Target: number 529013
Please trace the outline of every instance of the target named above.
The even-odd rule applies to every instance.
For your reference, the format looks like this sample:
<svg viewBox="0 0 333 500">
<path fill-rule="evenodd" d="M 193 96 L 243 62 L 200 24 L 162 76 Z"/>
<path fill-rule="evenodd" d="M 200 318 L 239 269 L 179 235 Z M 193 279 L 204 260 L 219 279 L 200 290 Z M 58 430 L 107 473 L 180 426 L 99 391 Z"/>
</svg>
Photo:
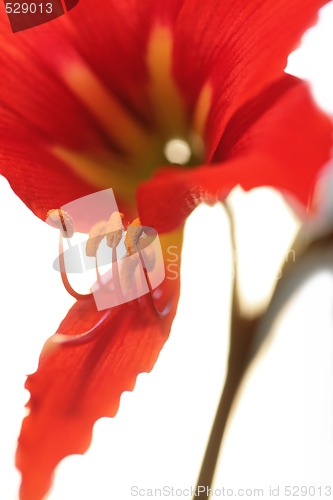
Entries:
<svg viewBox="0 0 333 500">
<path fill-rule="evenodd" d="M 51 14 L 53 11 L 53 7 L 52 3 L 25 3 L 27 2 L 22 3 L 18 3 L 6 2 L 5 5 L 7 14 L 33 14 L 38 13 L 43 14 L 43 13 L 47 14 Z"/>
</svg>

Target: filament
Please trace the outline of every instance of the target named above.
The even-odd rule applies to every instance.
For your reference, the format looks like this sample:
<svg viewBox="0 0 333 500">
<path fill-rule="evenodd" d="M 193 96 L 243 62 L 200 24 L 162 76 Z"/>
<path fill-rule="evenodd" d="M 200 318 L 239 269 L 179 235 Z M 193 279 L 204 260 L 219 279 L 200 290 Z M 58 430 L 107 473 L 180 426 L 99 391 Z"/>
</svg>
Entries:
<svg viewBox="0 0 333 500">
<path fill-rule="evenodd" d="M 64 286 L 68 293 L 72 296 L 77 300 L 79 300 L 87 297 L 91 295 L 91 293 L 85 294 L 81 294 L 75 291 L 72 287 L 68 279 L 67 273 L 66 271 L 64 255 L 63 246 L 63 238 L 62 231 L 60 231 L 59 244 L 59 261 L 61 278 Z M 71 247 L 71 244 L 69 239 L 67 238 L 68 242 L 68 246 Z"/>
<path fill-rule="evenodd" d="M 146 265 L 143 257 L 139 241 L 136 245 L 136 248 L 138 252 L 140 261 L 143 269 L 144 274 L 149 291 L 150 299 L 153 310 L 158 317 L 161 318 L 163 317 L 170 312 L 170 306 L 168 305 L 165 307 L 163 311 L 160 311 L 155 302 L 153 295 L 153 290 Z"/>
<path fill-rule="evenodd" d="M 117 301 L 119 304 L 124 302 L 124 299 L 122 291 L 119 277 L 119 273 L 117 255 L 116 247 L 112 247 L 112 277 L 114 288 L 115 293 Z M 108 283 L 104 284 L 99 270 L 97 252 L 96 254 L 95 260 L 96 264 L 96 271 L 97 281 L 100 287 L 106 289 L 110 289 Z"/>
<path fill-rule="evenodd" d="M 111 314 L 111 309 L 109 307 L 93 327 L 82 333 L 72 335 L 68 335 L 57 332 L 49 339 L 49 342 L 62 345 L 80 345 L 90 342 L 104 330 L 105 323 Z M 153 288 L 149 277 L 148 272 L 142 253 L 139 240 L 135 246 L 139 256 L 139 259 L 143 269 L 144 275 L 149 292 L 151 306 L 155 315 L 159 318 L 162 318 L 170 312 L 170 305 L 168 305 L 161 311 L 156 304 L 153 295 Z M 79 294 L 72 288 L 67 277 L 63 252 L 63 244 L 62 235 L 60 231 L 59 250 L 60 271 L 63 283 L 66 289 L 72 296 L 78 300 L 85 299 L 93 294 Z M 112 247 L 112 276 L 116 297 L 119 304 L 123 303 L 124 299 L 120 282 L 116 246 Z M 98 267 L 97 252 L 95 257 L 96 263 L 96 273 L 98 282 L 100 286 L 108 288 L 108 285 L 103 283 Z"/>
</svg>

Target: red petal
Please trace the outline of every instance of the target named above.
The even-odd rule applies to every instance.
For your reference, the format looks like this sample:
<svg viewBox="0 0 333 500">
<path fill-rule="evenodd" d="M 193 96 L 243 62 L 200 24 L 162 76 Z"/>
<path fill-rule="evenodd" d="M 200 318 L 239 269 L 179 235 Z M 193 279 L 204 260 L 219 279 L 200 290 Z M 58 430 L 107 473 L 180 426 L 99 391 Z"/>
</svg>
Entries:
<svg viewBox="0 0 333 500">
<path fill-rule="evenodd" d="M 332 143 L 332 121 L 315 106 L 306 84 L 290 76 L 286 76 L 268 89 L 259 97 L 245 105 L 235 116 L 229 125 L 217 151 L 217 160 L 224 162 L 190 170 L 173 168 L 164 168 L 152 181 L 141 184 L 138 191 L 138 200 L 141 219 L 154 227 L 159 231 L 167 231 L 182 223 L 193 209 L 202 201 L 215 201 L 224 198 L 233 187 L 239 184 L 247 190 L 260 186 L 271 186 L 294 195 L 302 204 L 307 205 L 319 170 L 329 160 Z"/>
<path fill-rule="evenodd" d="M 96 122 L 64 82 L 60 70 L 63 64 L 78 58 L 84 62 L 92 73 L 97 76 L 107 90 L 121 102 L 131 112 L 145 120 L 150 121 L 152 117 L 147 91 L 148 79 L 146 63 L 146 48 L 152 25 L 157 24 L 161 20 L 171 20 L 175 15 L 180 0 L 171 0 L 162 6 L 151 0 L 142 2 L 130 0 L 121 2 L 101 0 L 97 9 L 95 0 L 85 0 L 77 5 L 73 11 L 36 29 L 20 32 L 13 35 L 7 22 L 4 4 L 0 3 L 0 39 L 1 43 L 0 62 L 2 73 L 0 84 L 0 103 L 9 106 L 18 119 L 24 119 L 36 128 L 43 136 L 55 138 L 61 143 L 72 147 L 85 145 L 92 140 L 101 139 L 101 132 Z"/>
<path fill-rule="evenodd" d="M 103 187 L 114 187 L 119 202 L 116 183 L 107 179 L 102 187 L 97 182 L 89 186 L 75 175 L 68 166 L 56 160 L 50 152 L 56 145 L 84 154 L 111 150 L 110 140 L 96 119 L 61 79 L 59 65 L 68 58 L 81 57 L 93 73 L 97 75 L 106 88 L 128 108 L 136 114 L 149 115 L 146 95 L 141 85 L 146 85 L 145 62 L 143 55 L 145 51 L 143 45 L 148 35 L 148 29 L 142 28 L 153 19 L 148 14 L 150 3 L 146 2 L 144 7 L 139 5 L 133 10 L 128 3 L 101 1 L 97 10 L 95 1 L 84 0 L 74 10 L 58 19 L 35 29 L 13 34 L 7 21 L 3 2 L 0 3 L 0 63 L 2 76 L 0 80 L 1 141 L 0 148 L 0 173 L 6 176 L 15 191 L 38 216 L 45 219 L 45 210 L 58 206 Z M 135 73 L 135 86 L 132 80 Z"/>
<path fill-rule="evenodd" d="M 37 216 L 45 221 L 48 209 L 57 207 L 92 192 L 93 188 L 82 181 L 64 164 L 48 151 L 41 142 L 26 129 L 16 127 L 15 137 L 9 137 L 5 130 L 0 127 L 2 142 L 0 146 L 0 170 L 9 180 L 12 188 Z"/>
<path fill-rule="evenodd" d="M 212 106 L 208 122 L 208 143 L 207 158 L 211 158 L 226 124 L 236 109 L 259 93 L 265 86 L 280 76 L 287 63 L 287 57 L 299 42 L 304 31 L 315 22 L 318 9 L 325 4 L 328 0 L 255 0 L 251 1 L 237 0 L 210 0 L 203 2 L 199 0 L 187 0 L 184 5 L 177 20 L 175 36 L 175 73 L 183 91 L 183 95 L 187 97 L 190 109 L 193 109 L 199 93 L 205 83 L 210 82 L 213 88 Z"/>
<path fill-rule="evenodd" d="M 29 31 L 11 35 L 6 37 L 0 34 L 1 49 L 0 56 L 1 74 L 0 85 L 0 110 L 8 115 L 6 122 L 7 136 L 15 137 L 16 127 L 25 126 L 48 144 L 66 146 L 70 148 L 82 148 L 83 145 L 97 148 L 107 145 L 96 122 L 78 100 L 61 82 L 56 72 L 46 60 L 46 55 L 51 46 L 58 41 L 60 35 L 53 35 L 48 40 L 43 26 L 42 34 L 38 31 Z M 0 21 L 0 30 L 3 27 Z"/>
<path fill-rule="evenodd" d="M 85 60 L 89 67 L 101 80 L 108 89 L 117 96 L 125 97 L 126 105 L 130 106 L 134 96 L 135 108 L 141 107 L 143 91 L 137 87 L 145 77 L 143 51 L 143 44 L 147 35 L 147 21 L 151 22 L 151 16 L 146 15 L 151 2 L 144 2 L 145 7 L 132 9 L 126 1 L 121 3 L 101 0 L 97 9 L 94 0 L 86 0 L 79 3 L 73 11 L 42 27 L 13 35 L 6 20 L 4 6 L 0 4 L 1 53 L 0 60 L 4 77 L 1 81 L 1 98 L 16 110 L 25 112 L 24 108 L 33 108 L 47 130 L 62 122 L 69 135 L 75 135 L 83 117 L 78 115 L 80 105 L 76 98 L 61 81 L 59 67 L 62 61 L 77 56 Z M 67 116 L 70 123 L 74 116 L 76 121 L 75 128 L 66 123 Z M 29 120 L 35 120 L 39 118 L 28 114 Z M 50 116 L 54 116 L 55 124 L 50 121 Z M 136 85 L 132 85 L 134 73 Z M 76 111 L 67 107 L 76 106 Z M 61 137 L 65 134 L 59 131 Z"/>
<path fill-rule="evenodd" d="M 129 0 L 121 2 L 101 0 L 97 9 L 95 0 L 83 0 L 69 13 L 40 27 L 15 34 L 11 33 L 2 2 L 0 20 L 1 42 L 0 63 L 3 75 L 0 81 L 0 107 L 10 114 L 3 142 L 7 142 L 7 151 L 12 142 L 23 140 L 30 143 L 30 133 L 43 142 L 44 147 L 59 145 L 82 151 L 104 147 L 110 148 L 110 144 L 97 121 L 68 87 L 61 76 L 59 69 L 66 60 L 81 58 L 115 98 L 140 121 L 151 124 L 154 120 L 147 90 L 149 78 L 146 65 L 147 47 L 152 29 L 161 24 L 168 26 L 174 37 L 174 70 L 176 79 L 188 100 L 189 110 L 193 112 L 199 92 L 207 81 L 213 85 L 214 95 L 208 126 L 209 156 L 214 149 L 228 118 L 247 99 L 255 94 L 281 71 L 288 55 L 307 26 L 314 21 L 316 11 L 326 0 L 308 0 L 305 5 L 301 0 L 259 0 L 255 2 L 210 0 L 204 4 L 198 0 L 171 0 L 164 2 Z M 16 181 L 15 190 L 35 211 L 39 210 L 38 196 L 43 199 L 43 206 L 60 206 L 62 200 L 53 204 L 46 197 L 51 194 L 44 183 L 39 190 L 39 175 L 45 178 L 49 164 L 42 166 L 31 164 L 29 175 L 25 166 L 26 158 L 39 155 L 18 146 L 16 153 L 22 149 L 22 157 L 17 157 L 14 174 L 11 165 L 2 162 L 0 170 L 11 181 L 19 175 L 24 176 L 26 186 L 22 189 Z M 70 177 L 62 165 L 57 181 L 66 185 Z M 30 131 L 25 139 L 15 131 L 23 125 Z M 24 198 L 30 189 L 34 191 L 34 202 L 31 206 L 31 196 Z M 73 181 L 73 197 L 78 194 Z M 53 169 L 50 181 L 55 181 Z"/>
<path fill-rule="evenodd" d="M 34 129 L 23 120 L 18 122 L 13 121 L 13 114 L 7 110 L 3 110 L 0 123 L 0 171 L 9 181 L 12 188 L 16 193 L 37 216 L 45 220 L 49 209 L 59 207 L 81 197 L 105 188 L 103 183 L 99 184 L 100 180 L 95 169 L 93 173 L 97 177 L 93 184 L 86 182 L 71 168 L 55 156 L 52 149 L 53 144 L 36 134 Z M 125 177 L 125 182 L 117 182 L 119 176 L 116 170 L 106 169 L 107 180 L 115 189 L 118 206 L 129 218 L 135 215 L 132 204 L 125 202 L 125 196 L 122 196 L 123 190 L 127 185 Z M 108 153 L 96 151 L 96 159 L 100 156 L 106 165 L 104 158 Z M 82 154 L 81 169 L 87 154 Z M 112 157 L 109 153 L 110 160 L 112 163 Z"/>
<path fill-rule="evenodd" d="M 167 303 L 171 306 L 170 312 L 160 320 L 152 310 L 148 295 L 132 302 L 112 309 L 99 334 L 89 343 L 72 346 L 46 344 L 42 352 L 37 372 L 27 378 L 26 388 L 32 393 L 28 406 L 30 412 L 23 422 L 17 453 L 17 466 L 22 474 L 20 500 L 41 500 L 51 485 L 53 470 L 62 458 L 72 453 L 84 453 L 90 444 L 93 424 L 98 419 L 105 416 L 113 417 L 118 409 L 121 394 L 134 388 L 137 375 L 142 372 L 148 372 L 152 369 L 162 347 L 168 337 L 172 321 L 176 312 L 179 293 L 179 272 L 182 232 L 164 235 L 161 239 L 165 254 L 172 266 L 166 265 L 166 278 L 160 287 L 162 293 L 157 303 L 162 310 Z M 104 312 L 97 312 L 93 299 L 89 298 L 75 304 L 59 328 L 59 332 L 70 335 L 88 330 L 99 321 Z"/>
</svg>

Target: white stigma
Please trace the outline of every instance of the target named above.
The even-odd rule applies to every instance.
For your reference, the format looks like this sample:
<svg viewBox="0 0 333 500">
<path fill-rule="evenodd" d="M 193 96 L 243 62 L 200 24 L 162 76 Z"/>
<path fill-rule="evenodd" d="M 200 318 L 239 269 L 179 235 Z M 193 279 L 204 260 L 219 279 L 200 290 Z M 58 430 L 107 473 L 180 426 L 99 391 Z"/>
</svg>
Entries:
<svg viewBox="0 0 333 500">
<path fill-rule="evenodd" d="M 165 156 L 170 163 L 183 165 L 187 164 L 191 157 L 192 152 L 190 147 L 188 143 L 181 139 L 172 139 L 165 144 L 164 151 Z"/>
</svg>

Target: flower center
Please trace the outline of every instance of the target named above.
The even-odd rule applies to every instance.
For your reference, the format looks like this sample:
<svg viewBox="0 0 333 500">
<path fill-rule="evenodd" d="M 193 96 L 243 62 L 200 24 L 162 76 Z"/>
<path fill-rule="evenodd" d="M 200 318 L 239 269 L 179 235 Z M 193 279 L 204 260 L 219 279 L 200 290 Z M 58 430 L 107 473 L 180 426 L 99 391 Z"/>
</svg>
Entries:
<svg viewBox="0 0 333 500">
<path fill-rule="evenodd" d="M 158 24 L 152 29 L 144 55 L 148 79 L 146 87 L 142 90 L 146 93 L 147 101 L 150 105 L 151 121 L 147 123 L 115 96 L 85 60 L 75 53 L 62 62 L 60 72 L 63 82 L 82 104 L 94 120 L 98 122 L 102 130 L 105 143 L 84 145 L 77 151 L 57 143 L 52 146 L 53 153 L 89 184 L 99 189 L 112 187 L 121 200 L 125 200 L 128 206 L 135 204 L 135 194 L 138 183 L 150 178 L 156 169 L 163 166 L 167 163 L 181 165 L 188 167 L 200 164 L 204 157 L 204 145 L 205 129 L 212 99 L 212 87 L 208 81 L 203 85 L 193 109 L 189 111 L 186 106 L 184 96 L 181 92 L 174 75 L 173 59 L 174 49 L 172 32 L 168 27 Z"/>
<path fill-rule="evenodd" d="M 165 145 L 164 149 L 164 153 L 166 158 L 170 163 L 182 165 L 186 165 L 189 161 L 192 155 L 191 147 L 187 142 L 181 139 L 170 139 Z"/>
</svg>

